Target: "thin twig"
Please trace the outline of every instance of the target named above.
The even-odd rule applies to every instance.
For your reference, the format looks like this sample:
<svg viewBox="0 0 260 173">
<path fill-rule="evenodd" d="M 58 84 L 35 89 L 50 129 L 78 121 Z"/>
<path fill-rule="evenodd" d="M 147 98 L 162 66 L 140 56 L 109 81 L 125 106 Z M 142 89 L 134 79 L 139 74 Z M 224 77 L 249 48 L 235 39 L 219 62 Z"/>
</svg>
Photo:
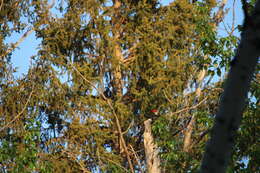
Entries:
<svg viewBox="0 0 260 173">
<path fill-rule="evenodd" d="M 173 106 L 174 104 L 167 95 L 164 89 L 163 91 L 164 95 L 168 102 L 170 102 Z"/>
<path fill-rule="evenodd" d="M 123 167 L 119 164 L 114 161 L 107 158 L 105 158 L 105 159 L 114 164 L 123 169 L 126 173 L 130 173 L 130 171 Z"/>
<path fill-rule="evenodd" d="M 170 114 L 171 117 L 172 115 L 180 113 L 186 111 L 197 108 L 199 106 L 205 101 L 207 101 L 205 100 L 209 97 L 205 97 L 204 99 L 197 104 L 193 106 L 189 107 L 187 107 L 178 111 L 171 113 Z"/>
<path fill-rule="evenodd" d="M 93 83 L 83 76 L 81 72 L 70 62 L 70 66 L 79 74 L 81 78 L 93 87 L 102 97 L 105 101 L 109 101 L 107 98 L 100 89 L 97 88 Z"/>
<path fill-rule="evenodd" d="M 33 28 L 28 29 L 28 31 L 26 31 L 18 41 L 14 44 L 12 44 L 11 48 L 7 49 L 7 51 L 1 55 L 0 56 L 1 59 L 3 57 L 10 53 L 20 45 L 29 35 L 33 32 L 35 28 L 31 27 Z M 47 7 L 47 10 L 51 9 L 54 5 L 55 4 L 55 0 L 52 0 L 51 5 L 50 3 Z M 1 9 L 3 4 L 3 0 L 1 0 L 0 11 Z"/>
<path fill-rule="evenodd" d="M 122 63 L 126 64 L 132 62 L 135 58 L 134 54 L 135 52 L 136 46 L 137 48 L 137 43 L 136 43 L 130 48 L 129 48 L 128 52 L 123 54 L 123 57 L 121 59 Z M 123 58 L 126 57 L 127 56 L 127 58 Z"/>
<path fill-rule="evenodd" d="M 22 43 L 25 39 L 27 37 L 35 30 L 32 28 L 30 29 L 24 33 L 22 37 L 14 44 L 10 47 L 12 48 L 7 49 L 7 51 L 1 55 L 0 54 L 0 58 L 4 57 L 5 56 L 11 52 L 21 44 L 21 41 Z"/>
<path fill-rule="evenodd" d="M 31 98 L 33 91 L 34 90 L 32 90 L 22 110 L 22 111 L 17 114 L 14 119 L 9 122 L 3 127 L 0 129 L 0 131 L 2 131 L 15 121 L 20 117 L 27 107 L 28 104 Z"/>
<path fill-rule="evenodd" d="M 73 161 L 75 161 L 80 167 L 83 172 L 84 173 L 92 173 L 86 169 L 82 163 L 79 162 L 81 161 L 78 161 L 75 155 L 68 151 L 61 151 L 66 154 L 67 154 L 69 158 L 73 159 Z"/>
<path fill-rule="evenodd" d="M 131 144 L 129 145 L 134 155 L 138 165 L 140 169 L 141 173 L 145 172 L 144 171 L 141 165 L 140 160 L 138 155 L 134 149 Z"/>
<path fill-rule="evenodd" d="M 132 126 L 133 126 L 134 122 L 134 120 L 132 120 L 127 129 L 123 132 L 121 133 L 123 134 L 127 133 Z"/>
<path fill-rule="evenodd" d="M 53 1 L 47 6 L 47 10 L 51 9 L 55 4 L 55 0 L 51 0 Z"/>
<path fill-rule="evenodd" d="M 224 8 L 227 2 L 227 0 L 222 0 L 222 1 L 216 14 L 214 17 L 214 19 L 217 27 L 218 25 L 222 20 L 223 22 L 224 15 L 225 17 Z"/>
</svg>

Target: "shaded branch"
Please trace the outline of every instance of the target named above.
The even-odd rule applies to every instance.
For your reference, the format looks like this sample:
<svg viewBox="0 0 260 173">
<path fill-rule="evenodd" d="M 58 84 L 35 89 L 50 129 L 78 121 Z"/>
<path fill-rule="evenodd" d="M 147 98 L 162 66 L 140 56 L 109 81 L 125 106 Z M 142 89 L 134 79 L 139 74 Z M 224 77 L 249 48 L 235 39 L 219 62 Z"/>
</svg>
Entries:
<svg viewBox="0 0 260 173">
<path fill-rule="evenodd" d="M 194 144 L 192 144 L 193 146 L 198 144 L 204 137 L 205 136 L 210 132 L 210 129 L 207 129 L 207 130 L 201 133 L 201 134 Z"/>
</svg>

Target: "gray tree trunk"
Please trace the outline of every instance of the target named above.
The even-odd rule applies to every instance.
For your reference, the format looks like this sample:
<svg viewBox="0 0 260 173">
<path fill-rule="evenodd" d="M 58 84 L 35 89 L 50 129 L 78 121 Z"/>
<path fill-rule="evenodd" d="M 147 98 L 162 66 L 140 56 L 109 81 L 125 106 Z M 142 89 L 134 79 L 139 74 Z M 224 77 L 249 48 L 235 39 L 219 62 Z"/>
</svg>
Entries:
<svg viewBox="0 0 260 173">
<path fill-rule="evenodd" d="M 211 134 L 211 138 L 208 142 L 202 163 L 200 170 L 201 173 L 222 173 L 226 172 L 228 164 L 234 144 L 234 138 L 239 127 L 242 115 L 250 85 L 251 80 L 260 54 L 260 0 L 258 0 L 252 15 L 245 18 L 244 26 L 244 30 L 241 35 L 241 41 L 236 53 L 234 60 L 231 63 L 231 69 L 229 73 L 226 81 L 223 95 L 221 100 L 219 109 L 216 116 L 215 121 Z"/>
</svg>

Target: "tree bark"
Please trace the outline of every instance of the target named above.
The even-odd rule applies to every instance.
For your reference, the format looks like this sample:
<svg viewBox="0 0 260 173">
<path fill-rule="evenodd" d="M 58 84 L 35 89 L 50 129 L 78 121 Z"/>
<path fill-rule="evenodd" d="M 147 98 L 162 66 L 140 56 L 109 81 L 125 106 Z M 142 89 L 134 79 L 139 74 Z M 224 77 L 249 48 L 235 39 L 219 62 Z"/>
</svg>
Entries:
<svg viewBox="0 0 260 173">
<path fill-rule="evenodd" d="M 115 12 L 115 14 L 112 19 L 113 27 L 112 33 L 113 33 L 114 48 L 113 51 L 114 60 L 112 65 L 113 67 L 112 73 L 113 77 L 113 81 L 112 83 L 113 89 L 113 93 L 117 98 L 121 98 L 122 96 L 123 87 L 122 82 L 122 74 L 120 66 L 120 64 L 123 60 L 123 57 L 121 49 L 119 42 L 121 29 L 120 16 L 119 9 L 122 3 L 118 0 L 113 0 L 113 5 Z M 130 157 L 130 153 L 128 151 L 127 144 L 125 140 L 121 129 L 120 120 L 122 120 L 122 118 L 116 116 L 116 123 L 118 127 L 119 134 L 118 135 L 118 140 L 120 153 L 125 153 L 129 168 L 130 169 L 132 173 L 134 173 L 134 167 L 132 163 L 132 161 Z"/>
<path fill-rule="evenodd" d="M 241 41 L 237 51 L 234 59 L 231 63 L 231 68 L 226 81 L 223 95 L 221 100 L 219 109 L 216 115 L 215 121 L 212 130 L 211 134 L 211 138 L 208 142 L 200 170 L 203 173 L 222 173 L 226 172 L 228 164 L 234 144 L 234 138 L 239 127 L 242 116 L 243 110 L 245 106 L 246 102 L 247 94 L 249 90 L 250 84 L 260 53 L 260 1 L 258 0 L 252 15 L 245 18 L 244 25 L 244 29 L 241 35 Z"/>
<path fill-rule="evenodd" d="M 148 173 L 161 173 L 160 166 L 160 160 L 158 154 L 158 148 L 154 141 L 154 140 L 151 129 L 151 124 L 152 120 L 150 119 L 149 119 L 145 121 L 144 122 L 145 129 L 144 134 L 144 144 L 146 160 L 147 169 Z"/>
<path fill-rule="evenodd" d="M 122 97 L 122 76 L 121 71 L 120 64 L 123 60 L 124 59 L 122 53 L 121 48 L 118 42 L 119 42 L 120 36 L 121 25 L 120 20 L 120 15 L 118 11 L 121 5 L 121 2 L 117 0 L 114 0 L 114 8 L 116 12 L 114 17 L 113 15 L 112 23 L 114 24 L 113 28 L 114 46 L 113 54 L 114 58 L 113 69 L 113 84 L 114 94 L 118 97 Z"/>
<path fill-rule="evenodd" d="M 183 151 L 188 153 L 190 151 L 192 142 L 192 134 L 195 123 L 195 118 L 194 114 L 191 118 L 191 119 L 188 124 L 187 128 L 184 132 L 184 138 Z"/>
</svg>

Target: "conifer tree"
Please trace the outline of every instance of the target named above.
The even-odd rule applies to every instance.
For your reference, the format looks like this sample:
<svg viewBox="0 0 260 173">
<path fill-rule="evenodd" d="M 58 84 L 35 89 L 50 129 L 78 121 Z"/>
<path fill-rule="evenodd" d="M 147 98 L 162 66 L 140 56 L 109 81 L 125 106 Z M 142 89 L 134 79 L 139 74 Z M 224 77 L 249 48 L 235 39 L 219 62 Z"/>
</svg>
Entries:
<svg viewBox="0 0 260 173">
<path fill-rule="evenodd" d="M 186 172 L 198 170 L 203 149 L 208 138 L 208 132 L 212 125 L 222 86 L 222 81 L 215 83 L 210 82 L 210 78 L 216 74 L 221 75 L 221 69 L 229 67 L 228 62 L 232 56 L 232 50 L 236 44 L 236 38 L 232 36 L 221 38 L 217 36 L 213 9 L 219 6 L 215 0 L 191 2 L 187 0 L 177 0 L 164 6 L 157 0 L 146 1 L 124 0 L 64 0 L 48 2 L 39 0 L 11 1 L 0 1 L 0 15 L 6 17 L 0 19 L 1 34 L 0 65 L 0 96 L 0 161 L 2 172 L 141 172 L 148 171 L 144 142 L 145 122 L 151 118 L 151 129 L 147 129 L 153 137 L 157 148 L 161 172 Z M 19 40 L 15 46 L 6 44 L 5 40 L 15 32 L 22 32 L 21 41 L 33 31 L 40 42 L 37 54 L 31 58 L 32 63 L 27 73 L 19 78 L 13 76 L 14 69 L 10 61 L 14 48 L 19 46 Z M 236 155 L 230 167 L 231 171 L 243 170 L 242 166 L 237 169 L 242 157 L 249 156 L 250 169 L 257 169 L 257 159 L 253 158 L 253 153 L 258 151 L 256 147 L 252 149 L 244 145 L 244 135 L 255 131 L 257 123 L 252 126 L 247 125 L 252 122 L 247 118 L 241 132 Z M 192 117 L 196 117 L 196 122 L 190 137 L 191 145 L 189 152 L 184 152 L 185 131 Z M 194 89 L 198 83 L 198 75 L 203 70 L 207 70 L 204 81 L 201 81 L 201 93 L 199 98 Z M 257 116 L 255 105 L 260 103 L 251 102 L 251 106 L 246 109 L 247 117 Z M 259 88 L 256 79 L 250 94 L 257 96 Z M 252 137 L 247 141 L 255 145 L 257 137 Z"/>
</svg>

